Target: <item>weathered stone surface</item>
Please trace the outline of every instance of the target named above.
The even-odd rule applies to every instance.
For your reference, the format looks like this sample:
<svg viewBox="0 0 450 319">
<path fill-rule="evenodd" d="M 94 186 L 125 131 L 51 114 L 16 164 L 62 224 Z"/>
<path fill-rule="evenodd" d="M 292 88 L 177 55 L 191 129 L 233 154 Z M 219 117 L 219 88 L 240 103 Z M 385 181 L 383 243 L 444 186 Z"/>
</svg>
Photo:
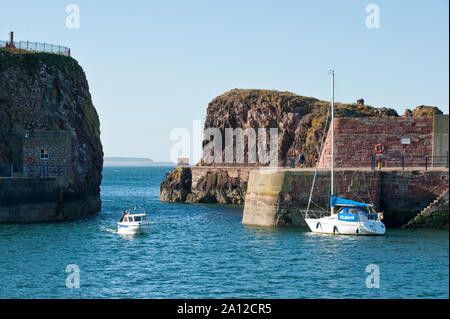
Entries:
<svg viewBox="0 0 450 319">
<path fill-rule="evenodd" d="M 410 117 L 414 116 L 413 113 L 410 109 L 405 109 L 404 114 L 403 113 L 402 117 Z"/>
<path fill-rule="evenodd" d="M 71 137 L 71 144 L 70 157 L 67 161 L 70 179 L 59 185 L 59 190 L 64 201 L 64 205 L 58 206 L 65 219 L 81 217 L 100 210 L 101 205 L 100 196 L 100 185 L 102 177 L 103 153 L 100 138 L 99 118 L 92 102 L 86 77 L 82 69 L 73 58 L 59 55 L 43 53 L 33 53 L 0 48 L 0 165 L 9 164 L 23 165 L 24 158 L 22 152 L 23 139 L 26 131 L 42 130 L 47 131 L 68 131 Z M 48 205 L 43 201 L 41 205 Z"/>
<path fill-rule="evenodd" d="M 224 170 L 207 170 L 203 175 L 196 180 L 193 181 L 193 188 L 191 193 L 187 197 L 185 202 L 190 203 L 200 202 L 207 203 L 220 203 L 243 204 L 245 196 L 244 191 L 246 187 L 246 181 L 244 181 L 238 176 L 234 177 L 230 175 L 228 171 Z"/>
<path fill-rule="evenodd" d="M 314 170 L 277 170 L 273 171 L 265 170 L 252 170 L 246 194 L 243 223 L 264 226 L 295 226 L 306 225 L 300 213 L 300 209 L 305 209 L 308 204 L 314 174 Z M 374 171 L 340 170 L 335 172 L 335 193 L 349 199 L 374 203 L 376 208 L 380 208 L 381 184 L 380 172 Z M 329 211 L 330 185 L 330 171 L 320 170 L 317 175 L 315 187 L 312 199 L 313 203 L 311 209 L 321 208 Z M 273 187 L 273 180 L 277 180 L 283 175 L 282 181 L 275 183 L 277 187 Z"/>
<path fill-rule="evenodd" d="M 417 106 L 412 112 L 414 117 L 432 117 L 437 114 L 443 114 L 443 112 L 438 108 L 434 106 L 430 106 L 420 105 L 421 106 Z"/>
<path fill-rule="evenodd" d="M 10 223 L 60 221 L 85 217 L 88 212 L 97 212 L 100 208 L 97 196 L 87 196 L 77 197 L 75 193 L 69 198 L 65 198 L 68 194 L 64 190 L 58 183 L 56 178 L 0 178 L 0 222 Z"/>
<path fill-rule="evenodd" d="M 431 157 L 432 153 L 433 129 L 433 122 L 432 118 L 424 117 L 411 117 L 383 118 L 368 117 L 364 118 L 339 118 L 335 119 L 335 167 L 371 167 L 372 156 L 384 156 L 383 163 L 384 167 L 402 167 L 402 160 L 401 156 L 405 156 L 405 166 L 425 166 L 425 156 Z M 329 131 L 327 137 L 319 164 L 320 168 L 327 168 L 331 167 L 331 131 Z M 375 146 L 381 143 L 384 147 L 384 151 L 381 153 L 375 153 Z M 409 144 L 402 144 L 402 139 L 409 139 Z"/>
<path fill-rule="evenodd" d="M 438 198 L 424 209 L 406 224 L 402 227 L 409 228 L 449 228 L 449 192 L 448 187 Z"/>
<path fill-rule="evenodd" d="M 288 172 L 284 170 L 268 170 L 262 169 L 260 170 L 253 170 L 250 172 L 244 210 L 242 223 L 249 225 L 267 226 L 282 225 L 295 225 L 291 217 L 284 207 L 280 208 L 280 203 L 283 191 L 288 191 L 286 183 L 288 183 L 287 176 Z"/>
<path fill-rule="evenodd" d="M 160 184 L 160 201 L 177 202 L 185 202 L 187 195 L 191 193 L 192 176 L 191 169 L 187 167 L 178 167 L 166 175 L 166 179 Z"/>
<path fill-rule="evenodd" d="M 307 166 L 314 166 L 314 155 L 320 151 L 320 141 L 322 140 L 326 118 L 330 103 L 310 97 L 306 97 L 287 92 L 282 92 L 271 90 L 245 90 L 235 89 L 215 98 L 209 103 L 205 123 L 205 128 L 218 128 L 222 134 L 222 163 L 225 159 L 225 128 L 255 129 L 262 128 L 278 128 L 278 163 L 282 164 L 286 158 L 298 158 L 299 153 L 305 156 Z M 375 108 L 371 106 L 358 104 L 349 104 L 335 103 L 335 109 L 336 117 L 399 117 L 395 110 L 384 108 Z M 230 166 L 235 165 L 248 166 L 247 147 L 245 151 L 245 164 L 227 163 L 223 164 L 217 163 L 209 164 L 213 166 Z M 259 162 L 256 166 L 265 166 Z M 203 160 L 201 165 L 207 165 Z"/>
<path fill-rule="evenodd" d="M 169 176 L 161 185 L 161 200 L 171 202 L 236 203 L 240 204 L 245 202 L 243 221 L 248 224 L 269 226 L 282 225 L 305 225 L 299 213 L 299 209 L 303 209 L 307 206 L 314 173 L 314 169 L 282 169 L 258 168 L 258 169 L 206 167 L 185 167 L 177 169 L 187 171 L 182 175 L 188 178 L 181 178 L 181 174 L 173 172 Z M 448 170 L 415 170 L 411 171 L 387 170 L 376 171 L 352 169 L 340 169 L 335 172 L 335 192 L 340 196 L 358 201 L 373 203 L 375 208 L 385 212 L 385 221 L 387 226 L 400 226 L 406 223 L 444 191 L 449 187 Z M 330 170 L 319 170 L 312 199 L 314 203 L 325 209 L 329 209 L 330 183 Z"/>
<path fill-rule="evenodd" d="M 432 215 L 427 216 L 423 216 L 419 214 L 412 219 L 405 226 L 404 224 L 404 228 L 420 228 L 443 229 L 449 229 L 449 211 L 447 206 L 447 209 L 436 211 L 431 214 Z"/>
<path fill-rule="evenodd" d="M 432 161 L 434 167 L 444 166 L 448 167 L 449 135 L 449 114 L 444 115 L 435 115 L 433 118 L 433 157 Z"/>
<path fill-rule="evenodd" d="M 249 169 L 239 168 L 230 168 L 227 170 L 210 167 L 198 167 L 194 168 L 182 167 L 178 167 L 167 175 L 166 179 L 160 184 L 160 200 L 171 202 L 202 203 L 243 204 L 245 197 L 245 191 L 247 183 Z"/>
<path fill-rule="evenodd" d="M 336 189 L 335 194 L 350 199 L 374 204 L 376 209 L 385 212 L 385 225 L 390 226 L 401 226 L 409 220 L 436 198 L 443 191 L 449 188 L 448 171 L 374 171 L 351 169 L 342 169 L 335 172 Z M 312 170 L 276 170 L 271 172 L 267 170 L 252 170 L 250 176 L 246 194 L 243 223 L 264 226 L 305 225 L 299 210 L 307 207 L 311 187 L 314 173 Z M 312 199 L 315 204 L 310 208 L 315 209 L 319 207 L 329 211 L 330 181 L 330 172 L 325 170 L 319 170 Z M 278 180 L 283 175 L 282 181 Z"/>
</svg>

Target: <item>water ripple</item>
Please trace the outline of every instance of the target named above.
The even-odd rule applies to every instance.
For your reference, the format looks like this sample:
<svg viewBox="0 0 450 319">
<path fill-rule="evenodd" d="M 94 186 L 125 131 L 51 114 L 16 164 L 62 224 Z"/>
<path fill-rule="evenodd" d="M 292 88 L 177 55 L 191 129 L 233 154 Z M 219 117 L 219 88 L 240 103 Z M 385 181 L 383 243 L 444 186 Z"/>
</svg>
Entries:
<svg viewBox="0 0 450 319">
<path fill-rule="evenodd" d="M 242 208 L 236 206 L 171 204 L 159 202 L 159 185 L 169 168 L 105 168 L 102 188 L 103 211 L 85 219 L 71 222 L 17 225 L 0 225 L 0 243 L 2 250 L 0 257 L 0 298 L 262 298 L 449 298 L 449 243 L 448 231 L 407 230 L 391 230 L 383 237 L 320 236 L 302 228 L 272 228 L 250 227 L 241 224 Z M 139 236 L 122 236 L 116 233 L 115 224 L 122 210 L 136 205 L 149 209 L 152 226 L 149 233 Z M 380 269 L 380 289 L 366 289 L 366 266 L 370 264 L 377 264 Z M 66 267 L 69 263 L 80 266 L 80 289 L 66 288 Z"/>
</svg>

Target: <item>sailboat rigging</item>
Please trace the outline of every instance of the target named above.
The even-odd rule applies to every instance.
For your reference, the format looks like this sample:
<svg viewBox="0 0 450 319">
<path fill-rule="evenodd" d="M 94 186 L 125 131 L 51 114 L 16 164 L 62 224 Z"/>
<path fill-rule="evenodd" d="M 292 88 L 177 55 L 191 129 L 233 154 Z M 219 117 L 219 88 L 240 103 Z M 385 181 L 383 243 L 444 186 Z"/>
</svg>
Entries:
<svg viewBox="0 0 450 319">
<path fill-rule="evenodd" d="M 383 215 L 382 213 L 376 213 L 372 204 L 364 203 L 337 197 L 334 191 L 334 110 L 334 85 L 335 77 L 334 70 L 331 70 L 331 123 L 330 127 L 331 133 L 331 169 L 330 202 L 330 215 L 311 211 L 310 207 L 317 174 L 318 167 L 316 167 L 308 203 L 307 210 L 300 210 L 304 218 L 311 231 L 324 234 L 349 235 L 381 235 L 385 234 L 386 230 L 385 226 L 381 220 Z M 330 109 L 327 115 L 324 131 L 326 130 Z M 323 140 L 320 147 L 320 154 L 322 154 Z M 336 214 L 336 207 L 340 209 Z"/>
</svg>

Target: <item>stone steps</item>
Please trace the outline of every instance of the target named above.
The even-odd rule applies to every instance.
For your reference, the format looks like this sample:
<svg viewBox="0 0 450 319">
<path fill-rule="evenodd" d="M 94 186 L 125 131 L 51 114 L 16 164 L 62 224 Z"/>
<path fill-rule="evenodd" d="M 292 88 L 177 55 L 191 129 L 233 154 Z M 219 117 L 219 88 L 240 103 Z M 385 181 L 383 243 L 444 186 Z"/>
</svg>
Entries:
<svg viewBox="0 0 450 319">
<path fill-rule="evenodd" d="M 449 195 L 449 189 L 445 190 L 431 203 L 420 212 L 420 216 L 421 215 L 425 217 L 430 216 L 436 209 L 435 205 L 441 201 L 444 197 Z"/>
</svg>

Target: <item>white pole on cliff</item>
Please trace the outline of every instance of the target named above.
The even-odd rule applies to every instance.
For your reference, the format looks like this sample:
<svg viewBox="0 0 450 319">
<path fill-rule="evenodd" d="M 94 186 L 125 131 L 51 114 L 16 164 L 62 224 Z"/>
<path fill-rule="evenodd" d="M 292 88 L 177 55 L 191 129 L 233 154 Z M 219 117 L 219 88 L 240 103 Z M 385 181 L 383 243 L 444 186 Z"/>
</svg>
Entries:
<svg viewBox="0 0 450 319">
<path fill-rule="evenodd" d="M 334 79 L 335 73 L 334 75 L 334 70 L 330 70 L 331 75 L 332 87 L 331 98 L 332 96 L 331 103 L 331 196 L 335 195 L 334 194 Z M 334 214 L 334 206 L 332 206 L 331 209 L 331 214 Z"/>
</svg>

